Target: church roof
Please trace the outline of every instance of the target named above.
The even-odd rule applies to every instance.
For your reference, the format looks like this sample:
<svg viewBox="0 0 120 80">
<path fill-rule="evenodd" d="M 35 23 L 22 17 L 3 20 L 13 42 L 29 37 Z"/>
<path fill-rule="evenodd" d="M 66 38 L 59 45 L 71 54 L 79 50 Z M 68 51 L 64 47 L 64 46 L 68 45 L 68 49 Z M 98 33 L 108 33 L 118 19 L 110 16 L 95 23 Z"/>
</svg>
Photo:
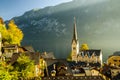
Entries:
<svg viewBox="0 0 120 80">
<path fill-rule="evenodd" d="M 89 57 L 93 55 L 94 54 L 96 56 L 100 56 L 101 52 L 101 50 L 96 50 L 93 49 L 89 50 L 84 50 L 80 52 L 82 56 L 83 56 L 87 54 Z"/>
</svg>

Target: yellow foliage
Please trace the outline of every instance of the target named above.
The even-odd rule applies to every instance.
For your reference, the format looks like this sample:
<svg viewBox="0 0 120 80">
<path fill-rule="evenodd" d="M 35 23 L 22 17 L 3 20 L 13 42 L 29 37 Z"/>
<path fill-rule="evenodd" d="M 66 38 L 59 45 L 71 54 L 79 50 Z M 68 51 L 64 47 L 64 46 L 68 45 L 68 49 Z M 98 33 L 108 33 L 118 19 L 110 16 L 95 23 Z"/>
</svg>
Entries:
<svg viewBox="0 0 120 80">
<path fill-rule="evenodd" d="M 5 26 L 4 22 L 2 18 L 0 18 L 0 31 L 2 35 L 3 44 L 4 43 L 15 44 L 21 45 L 20 44 L 23 38 L 23 33 L 22 32 L 17 26 L 14 22 L 14 20 L 11 20 L 8 24 L 8 29 L 6 29 L 6 24 Z"/>
<path fill-rule="evenodd" d="M 67 59 L 67 61 L 72 61 L 72 50 Z"/>
<path fill-rule="evenodd" d="M 16 44 L 20 45 L 21 40 L 22 42 L 23 37 L 23 33 L 22 32 L 17 26 L 14 22 L 14 20 L 11 20 L 8 25 L 8 29 L 9 37 L 9 41 L 7 41 L 11 44 Z"/>
<path fill-rule="evenodd" d="M 2 24 L 3 26 L 4 22 L 3 19 L 0 17 L 0 24 Z"/>
<path fill-rule="evenodd" d="M 44 75 L 44 70 L 47 66 L 47 65 L 44 59 L 42 58 L 40 58 L 39 67 L 40 70 L 39 75 L 43 77 Z"/>
<path fill-rule="evenodd" d="M 2 18 L 0 18 L 0 31 L 2 35 L 2 38 L 3 40 L 7 40 L 8 39 L 8 35 L 7 30 L 5 26 L 4 22 Z"/>
<path fill-rule="evenodd" d="M 80 48 L 80 50 L 89 50 L 89 48 L 87 44 L 82 44 Z"/>
</svg>

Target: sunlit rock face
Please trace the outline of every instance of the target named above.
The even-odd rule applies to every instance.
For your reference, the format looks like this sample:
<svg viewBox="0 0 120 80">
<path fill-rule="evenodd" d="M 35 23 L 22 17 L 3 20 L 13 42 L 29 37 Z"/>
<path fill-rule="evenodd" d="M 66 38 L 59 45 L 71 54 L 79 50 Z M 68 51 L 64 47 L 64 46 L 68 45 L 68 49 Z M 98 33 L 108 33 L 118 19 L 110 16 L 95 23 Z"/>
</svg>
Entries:
<svg viewBox="0 0 120 80">
<path fill-rule="evenodd" d="M 71 45 L 73 29 L 73 18 L 76 17 L 76 22 L 78 34 L 78 37 L 80 45 L 83 43 L 87 43 L 90 49 L 102 49 L 103 53 L 103 59 L 105 60 L 107 57 L 109 55 L 116 51 L 119 51 L 120 43 L 119 45 L 120 37 L 119 38 L 120 30 L 120 4 L 119 6 L 120 0 L 73 0 L 73 1 L 54 6 L 48 7 L 41 9 L 34 9 L 30 11 L 26 12 L 22 15 L 18 17 L 14 17 L 15 23 L 23 30 L 24 34 L 24 39 L 22 43 L 24 45 L 32 45 L 38 52 L 38 50 L 42 52 L 43 51 L 50 51 L 54 52 L 56 57 L 59 58 L 66 58 L 69 54 L 71 51 Z"/>
</svg>

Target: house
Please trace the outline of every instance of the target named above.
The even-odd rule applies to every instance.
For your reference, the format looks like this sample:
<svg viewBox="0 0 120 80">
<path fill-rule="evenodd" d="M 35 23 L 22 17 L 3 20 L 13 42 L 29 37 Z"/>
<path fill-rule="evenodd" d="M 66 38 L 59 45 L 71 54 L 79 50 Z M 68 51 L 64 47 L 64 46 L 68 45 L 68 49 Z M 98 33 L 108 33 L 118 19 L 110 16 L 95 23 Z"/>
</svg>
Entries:
<svg viewBox="0 0 120 80">
<path fill-rule="evenodd" d="M 11 58 L 13 54 L 14 53 L 18 53 L 19 46 L 16 44 L 4 44 L 2 47 L 2 54 L 4 54 L 6 58 Z"/>
<path fill-rule="evenodd" d="M 108 57 L 107 62 L 108 65 L 113 67 L 117 67 L 120 68 L 120 52 L 116 51 L 118 52 L 116 52 L 112 55 Z"/>
<path fill-rule="evenodd" d="M 72 72 L 66 60 L 64 59 L 45 59 L 47 66 L 47 70 L 45 70 L 45 74 L 47 74 L 45 76 L 68 76 L 72 75 Z M 55 74 L 53 75 L 53 73 L 57 73 Z"/>
<path fill-rule="evenodd" d="M 111 68 L 111 77 L 114 78 L 118 75 L 120 75 L 120 68 Z M 119 78 L 120 80 L 120 77 Z"/>
<path fill-rule="evenodd" d="M 99 76 L 100 75 L 100 71 L 94 68 L 89 71 L 91 71 L 91 75 L 94 76 Z"/>
</svg>

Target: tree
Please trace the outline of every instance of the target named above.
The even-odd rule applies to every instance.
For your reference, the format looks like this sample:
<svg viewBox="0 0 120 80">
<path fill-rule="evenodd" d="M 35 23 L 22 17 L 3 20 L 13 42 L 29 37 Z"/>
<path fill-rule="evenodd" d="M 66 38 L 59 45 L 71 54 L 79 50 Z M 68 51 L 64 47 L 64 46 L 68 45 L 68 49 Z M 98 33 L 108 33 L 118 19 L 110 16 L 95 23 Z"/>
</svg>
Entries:
<svg viewBox="0 0 120 80">
<path fill-rule="evenodd" d="M 31 59 L 27 56 L 24 55 L 26 54 L 21 54 L 19 58 L 18 58 L 16 63 L 14 66 L 13 64 L 14 70 L 15 71 L 18 73 L 18 77 L 22 77 L 23 79 L 27 79 L 34 78 L 34 73 L 35 75 L 34 71 L 35 71 L 34 61 L 33 60 L 29 60 Z"/>
<path fill-rule="evenodd" d="M 82 44 L 80 48 L 80 50 L 89 50 L 89 48 L 87 44 Z"/>
<path fill-rule="evenodd" d="M 7 43 L 12 44 L 16 44 L 20 45 L 21 41 L 22 41 L 23 37 L 24 36 L 22 32 L 17 26 L 14 22 L 14 20 L 10 20 L 10 22 L 8 24 L 8 29 L 7 29 L 5 24 L 2 18 L 0 18 L 0 31 L 2 35 L 2 38 L 3 44 Z"/>
<path fill-rule="evenodd" d="M 12 66 L 5 63 L 7 62 L 4 61 L 0 61 L 0 80 L 10 80 L 15 79 L 15 76 L 12 76 L 11 72 L 10 71 L 12 68 Z"/>
<path fill-rule="evenodd" d="M 67 61 L 72 61 L 72 51 L 67 58 Z"/>
<path fill-rule="evenodd" d="M 6 27 L 2 18 L 0 18 L 0 31 L 2 35 L 2 38 L 3 42 L 7 41 L 8 37 L 8 33 Z"/>
<path fill-rule="evenodd" d="M 9 37 L 8 42 L 11 44 L 16 44 L 20 45 L 21 42 L 23 38 L 23 33 L 22 32 L 17 26 L 14 22 L 14 20 L 10 20 L 10 22 L 8 24 L 8 29 Z"/>
</svg>

